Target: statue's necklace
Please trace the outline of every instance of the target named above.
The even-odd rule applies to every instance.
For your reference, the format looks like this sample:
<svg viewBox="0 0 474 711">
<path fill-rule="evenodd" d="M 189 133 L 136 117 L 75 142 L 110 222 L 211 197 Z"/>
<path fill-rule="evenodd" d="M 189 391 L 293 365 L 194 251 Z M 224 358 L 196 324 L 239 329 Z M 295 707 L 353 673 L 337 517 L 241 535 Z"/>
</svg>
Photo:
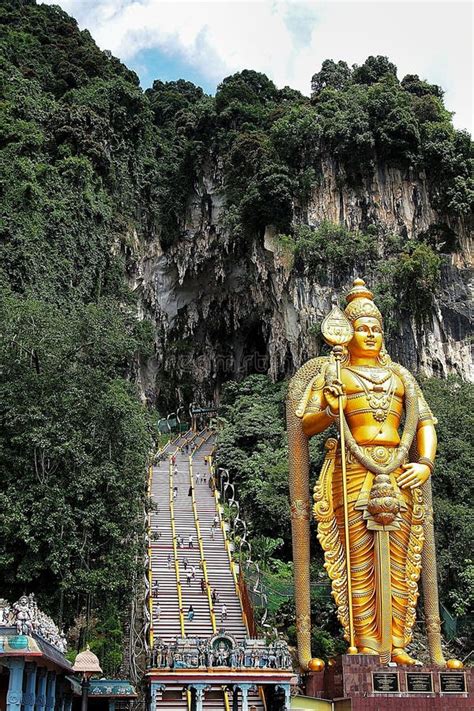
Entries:
<svg viewBox="0 0 474 711">
<path fill-rule="evenodd" d="M 374 461 L 364 448 L 358 445 L 347 423 L 344 413 L 342 413 L 343 428 L 348 449 L 361 464 L 374 474 L 390 474 L 405 462 L 416 433 L 419 413 L 418 408 L 418 399 L 415 382 L 412 376 L 399 365 L 391 363 L 389 368 L 402 382 L 405 395 L 405 421 L 400 443 L 396 449 L 395 457 L 388 464 L 382 465 Z"/>
<path fill-rule="evenodd" d="M 371 367 L 358 366 L 346 366 L 346 369 L 354 373 L 354 375 L 359 376 L 372 383 L 376 385 L 380 385 L 390 379 L 392 376 L 391 372 L 384 369 L 379 369 Z"/>
<path fill-rule="evenodd" d="M 367 402 L 372 410 L 374 419 L 378 422 L 384 422 L 387 418 L 395 390 L 396 382 L 391 371 L 383 375 L 383 379 L 379 379 L 375 380 L 355 371 L 354 368 L 346 368 L 351 371 L 358 380 L 364 391 Z M 364 379 L 369 380 L 373 385 L 370 391 Z M 382 384 L 390 379 L 387 390 L 385 391 Z"/>
</svg>

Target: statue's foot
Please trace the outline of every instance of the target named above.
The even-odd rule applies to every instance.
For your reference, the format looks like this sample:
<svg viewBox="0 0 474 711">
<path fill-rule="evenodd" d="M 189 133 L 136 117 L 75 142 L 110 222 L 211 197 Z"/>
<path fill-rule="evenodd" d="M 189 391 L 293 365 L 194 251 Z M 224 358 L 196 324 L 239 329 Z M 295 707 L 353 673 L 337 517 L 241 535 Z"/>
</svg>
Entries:
<svg viewBox="0 0 474 711">
<path fill-rule="evenodd" d="M 413 658 L 402 648 L 393 648 L 391 658 L 393 662 L 402 665 L 421 665 L 421 662 Z"/>
<path fill-rule="evenodd" d="M 379 656 L 379 652 L 376 650 L 369 647 L 363 647 L 359 648 L 359 654 L 363 654 Z"/>
</svg>

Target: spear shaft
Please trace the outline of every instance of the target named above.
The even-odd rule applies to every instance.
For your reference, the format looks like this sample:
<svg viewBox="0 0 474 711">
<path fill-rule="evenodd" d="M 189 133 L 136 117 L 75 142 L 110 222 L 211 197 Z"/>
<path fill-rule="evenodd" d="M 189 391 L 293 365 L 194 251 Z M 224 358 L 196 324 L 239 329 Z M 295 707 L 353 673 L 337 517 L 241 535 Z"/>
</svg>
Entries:
<svg viewBox="0 0 474 711">
<path fill-rule="evenodd" d="M 341 463 L 343 498 L 344 526 L 346 557 L 347 590 L 350 646 L 347 650 L 349 654 L 356 654 L 356 653 L 353 616 L 352 593 L 350 550 L 349 525 L 347 482 L 346 457 L 345 444 L 345 438 L 343 422 L 343 412 L 341 400 L 343 396 L 342 392 L 339 396 L 338 418 L 339 422 L 340 448 L 341 454 Z M 336 365 L 336 376 L 338 381 L 341 382 L 341 361 L 343 353 L 343 349 L 341 345 L 336 345 L 333 349 Z"/>
</svg>

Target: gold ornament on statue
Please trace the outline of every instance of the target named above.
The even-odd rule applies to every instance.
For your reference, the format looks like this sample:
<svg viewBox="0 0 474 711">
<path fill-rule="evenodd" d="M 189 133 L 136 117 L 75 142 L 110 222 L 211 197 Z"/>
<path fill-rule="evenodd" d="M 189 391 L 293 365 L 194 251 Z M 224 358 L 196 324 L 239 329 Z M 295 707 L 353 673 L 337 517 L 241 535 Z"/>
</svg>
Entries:
<svg viewBox="0 0 474 711">
<path fill-rule="evenodd" d="M 407 651 L 412 636 L 418 592 L 417 581 L 422 576 L 427 631 L 432 663 L 446 667 L 441 647 L 432 515 L 424 516 L 432 505 L 430 477 L 436 452 L 435 420 L 413 376 L 403 367 L 391 361 L 384 347 L 382 317 L 364 280 L 357 278 L 347 296 L 347 305 L 344 311 L 335 306 L 322 323 L 322 335 L 332 347 L 332 355 L 313 359 L 301 367 L 290 382 L 287 403 L 293 550 L 297 618 L 310 620 L 310 521 L 298 512 L 309 510 L 309 438 L 335 423 L 339 431 L 339 439 L 330 438 L 326 444 L 326 456 L 314 493 L 313 511 L 318 523 L 318 538 L 325 553 L 325 566 L 332 581 L 333 594 L 350 653 L 378 655 L 383 663 L 417 664 Z M 304 669 L 314 668 L 310 640 L 311 628 L 298 625 L 297 632 L 299 661 Z"/>
<path fill-rule="evenodd" d="M 354 331 L 351 323 L 339 307 L 334 306 L 328 316 L 326 316 L 321 325 L 321 332 L 326 342 L 332 346 L 343 346 L 350 342 L 353 336 Z"/>
<path fill-rule="evenodd" d="M 369 494 L 369 499 L 367 509 L 377 524 L 386 525 L 394 522 L 400 510 L 400 503 L 396 497 L 390 478 L 387 474 L 377 474 Z"/>
</svg>

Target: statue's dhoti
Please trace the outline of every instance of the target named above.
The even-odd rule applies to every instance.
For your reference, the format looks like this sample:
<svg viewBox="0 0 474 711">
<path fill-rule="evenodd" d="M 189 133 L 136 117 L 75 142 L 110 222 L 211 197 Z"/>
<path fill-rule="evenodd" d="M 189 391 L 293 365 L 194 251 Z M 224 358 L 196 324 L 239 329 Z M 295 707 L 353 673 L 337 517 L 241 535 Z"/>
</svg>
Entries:
<svg viewBox="0 0 474 711">
<path fill-rule="evenodd" d="M 422 529 L 423 509 L 420 490 L 400 489 L 395 482 L 402 468 L 395 470 L 390 476 L 393 492 L 399 503 L 399 511 L 394 522 L 383 527 L 376 523 L 367 508 L 374 475 L 348 454 L 347 459 L 347 487 L 353 619 L 356 646 L 378 652 L 387 644 L 382 644 L 383 621 L 387 630 L 388 616 L 391 620 L 391 647 L 404 648 L 411 640 L 418 594 L 417 582 L 421 572 Z M 333 450 L 328 452 L 315 493 L 315 515 L 319 522 L 318 536 L 325 551 L 326 567 L 331 578 L 339 616 L 349 640 L 343 496 L 340 455 Z M 365 447 L 365 452 L 385 464 L 393 457 L 396 448 L 378 447 Z"/>
</svg>

